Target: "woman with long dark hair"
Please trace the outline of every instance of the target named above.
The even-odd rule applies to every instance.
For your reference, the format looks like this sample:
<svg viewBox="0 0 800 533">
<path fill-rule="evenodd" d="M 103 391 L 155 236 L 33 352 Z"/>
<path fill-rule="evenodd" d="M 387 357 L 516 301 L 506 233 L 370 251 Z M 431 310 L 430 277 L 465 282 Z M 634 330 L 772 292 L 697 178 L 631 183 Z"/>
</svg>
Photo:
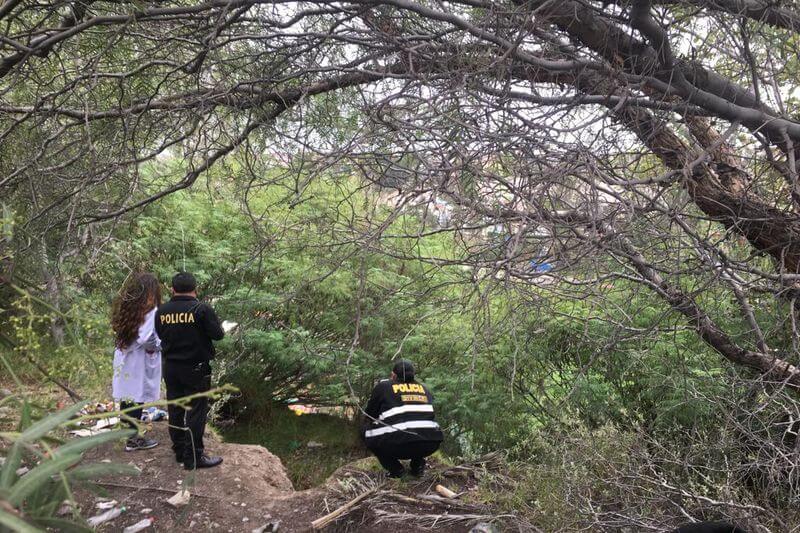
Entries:
<svg viewBox="0 0 800 533">
<path fill-rule="evenodd" d="M 158 306 L 161 302 L 161 291 L 158 279 L 152 273 L 137 273 L 131 275 L 114 301 L 112 313 L 112 328 L 115 334 L 115 345 L 112 386 L 114 399 L 120 402 L 121 409 L 127 409 L 158 400 L 160 395 L 161 367 L 161 352 L 160 341 L 155 331 L 154 317 Z M 147 449 L 157 446 L 158 442 L 137 434 L 126 442 L 125 450 L 130 451 Z M 133 420 L 141 420 L 142 410 L 141 406 L 126 413 Z M 126 421 L 133 429 L 137 427 L 135 423 Z"/>
</svg>

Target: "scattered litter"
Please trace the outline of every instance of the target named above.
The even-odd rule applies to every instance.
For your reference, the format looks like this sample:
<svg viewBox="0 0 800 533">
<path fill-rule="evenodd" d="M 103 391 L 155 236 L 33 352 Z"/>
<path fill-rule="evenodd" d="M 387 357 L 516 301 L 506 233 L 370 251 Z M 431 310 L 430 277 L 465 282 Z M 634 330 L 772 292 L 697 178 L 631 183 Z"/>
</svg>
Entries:
<svg viewBox="0 0 800 533">
<path fill-rule="evenodd" d="M 98 420 L 96 424 L 91 428 L 97 431 L 109 428 L 119 423 L 119 417 L 108 417 L 110 418 L 105 418 Z"/>
<path fill-rule="evenodd" d="M 115 410 L 115 405 L 113 401 L 109 401 L 105 402 L 99 402 L 81 409 L 79 415 L 89 415 L 103 413 L 113 411 Z"/>
<path fill-rule="evenodd" d="M 241 507 L 246 507 L 247 505 L 246 503 L 242 502 L 241 505 Z"/>
<path fill-rule="evenodd" d="M 111 430 L 111 428 L 119 423 L 119 417 L 109 417 L 97 421 L 91 428 L 87 429 L 72 430 L 69 434 L 79 437 L 86 437 L 91 436 Z"/>
<path fill-rule="evenodd" d="M 100 510 L 107 510 L 113 508 L 119 503 L 115 500 L 111 500 L 109 501 L 103 501 L 96 503 L 96 508 Z"/>
<path fill-rule="evenodd" d="M 182 485 L 183 481 L 182 480 L 178 480 L 177 483 L 177 485 Z"/>
<path fill-rule="evenodd" d="M 247 517 L 243 517 L 242 520 L 242 522 L 249 522 L 249 518 Z"/>
<path fill-rule="evenodd" d="M 72 500 L 64 500 L 61 505 L 57 512 L 57 516 L 65 516 L 73 513 L 74 508 Z"/>
<path fill-rule="evenodd" d="M 154 510 L 150 508 L 144 508 L 139 512 L 142 514 L 148 514 L 152 512 Z"/>
<path fill-rule="evenodd" d="M 112 462 L 111 459 L 104 459 L 99 462 L 103 463 L 110 463 Z"/>
<path fill-rule="evenodd" d="M 241 479 L 237 477 L 238 478 L 234 478 L 234 482 L 239 483 L 241 482 Z"/>
<path fill-rule="evenodd" d="M 28 473 L 31 470 L 27 467 L 19 467 L 15 472 L 17 476 L 21 477 Z"/>
<path fill-rule="evenodd" d="M 115 507 L 108 510 L 101 514 L 92 517 L 87 520 L 88 525 L 93 528 L 110 521 L 120 516 L 124 510 L 124 507 Z"/>
<path fill-rule="evenodd" d="M 123 529 L 123 533 L 136 533 L 145 529 L 151 526 L 153 522 L 152 518 L 146 518 L 136 523 Z"/>
<path fill-rule="evenodd" d="M 458 494 L 440 484 L 435 486 L 435 491 L 443 497 L 453 499 L 458 497 Z"/>
<path fill-rule="evenodd" d="M 237 328 L 239 324 L 235 322 L 224 320 L 221 325 L 225 333 L 229 333 L 233 330 Z"/>
<path fill-rule="evenodd" d="M 152 406 L 144 410 L 140 419 L 146 422 L 155 422 L 161 420 L 167 419 L 167 412 L 154 406 Z"/>
<path fill-rule="evenodd" d="M 313 441 L 309 441 L 307 444 L 308 449 L 309 448 L 321 448 L 325 447 L 325 444 L 320 442 Z"/>
<path fill-rule="evenodd" d="M 189 504 L 190 498 L 190 493 L 185 489 L 178 492 L 174 495 L 166 500 L 168 504 L 175 508 L 183 507 Z"/>
</svg>

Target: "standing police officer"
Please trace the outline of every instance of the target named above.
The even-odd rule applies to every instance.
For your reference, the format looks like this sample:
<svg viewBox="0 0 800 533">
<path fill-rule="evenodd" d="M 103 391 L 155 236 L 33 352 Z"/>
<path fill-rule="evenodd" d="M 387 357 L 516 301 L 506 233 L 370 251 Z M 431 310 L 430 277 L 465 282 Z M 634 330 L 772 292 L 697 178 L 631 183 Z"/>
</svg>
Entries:
<svg viewBox="0 0 800 533">
<path fill-rule="evenodd" d="M 211 340 L 222 340 L 224 332 L 216 313 L 210 305 L 198 301 L 196 290 L 197 284 L 193 274 L 181 272 L 172 277 L 172 299 L 158 308 L 155 318 L 156 331 L 160 339 L 163 358 L 163 375 L 167 392 L 167 400 L 174 400 L 190 395 L 208 391 L 211 387 L 211 371 L 210 362 L 214 357 L 214 348 Z M 204 452 L 203 438 L 208 412 L 208 397 L 191 399 L 189 410 L 171 403 L 168 407 L 170 436 L 177 461 L 184 463 L 184 469 L 207 468 L 219 465 L 222 461 L 222 457 L 209 457 Z"/>
<path fill-rule="evenodd" d="M 415 381 L 415 369 L 410 361 L 401 359 L 396 362 L 391 373 L 391 379 L 382 380 L 375 386 L 365 411 L 369 419 L 364 431 L 364 437 L 367 447 L 374 453 L 381 464 L 389 473 L 389 477 L 401 477 L 406 471 L 399 459 L 410 459 L 410 469 L 413 476 L 420 477 L 424 472 L 426 458 L 438 449 L 443 439 L 443 435 L 438 423 L 434 420 L 433 397 L 427 387 Z"/>
</svg>

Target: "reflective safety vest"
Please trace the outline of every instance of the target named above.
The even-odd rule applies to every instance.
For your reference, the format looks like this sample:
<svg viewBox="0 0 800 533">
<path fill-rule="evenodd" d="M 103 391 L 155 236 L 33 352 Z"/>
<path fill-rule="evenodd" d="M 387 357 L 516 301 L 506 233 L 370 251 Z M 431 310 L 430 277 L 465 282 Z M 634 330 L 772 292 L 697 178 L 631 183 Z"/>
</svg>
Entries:
<svg viewBox="0 0 800 533">
<path fill-rule="evenodd" d="M 440 442 L 444 439 L 441 429 L 434 417 L 433 396 L 425 385 L 415 382 L 401 383 L 386 379 L 378 383 L 375 387 L 365 411 L 369 417 L 364 433 L 365 442 L 369 448 L 379 447 L 385 443 L 398 444 L 429 441 Z"/>
</svg>

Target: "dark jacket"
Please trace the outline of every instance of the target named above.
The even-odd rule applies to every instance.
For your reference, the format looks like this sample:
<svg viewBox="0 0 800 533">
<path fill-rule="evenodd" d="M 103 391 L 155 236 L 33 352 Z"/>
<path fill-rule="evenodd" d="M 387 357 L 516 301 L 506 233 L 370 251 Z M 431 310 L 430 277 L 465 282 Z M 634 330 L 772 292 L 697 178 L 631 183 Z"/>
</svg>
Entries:
<svg viewBox="0 0 800 533">
<path fill-rule="evenodd" d="M 364 441 L 369 448 L 378 448 L 385 443 L 402 444 L 413 442 L 440 442 L 444 439 L 442 432 L 435 420 L 432 402 L 434 397 L 425 386 L 414 381 L 407 383 L 395 382 L 389 379 L 381 380 L 375 387 L 365 411 L 369 417 L 364 429 Z"/>
<path fill-rule="evenodd" d="M 192 363 L 207 362 L 214 358 L 215 353 L 212 341 L 223 339 L 224 333 L 219 320 L 213 308 L 207 304 L 199 302 L 194 296 L 173 296 L 171 300 L 160 306 L 155 316 L 155 324 L 156 332 L 161 340 L 161 349 L 165 361 Z"/>
</svg>

